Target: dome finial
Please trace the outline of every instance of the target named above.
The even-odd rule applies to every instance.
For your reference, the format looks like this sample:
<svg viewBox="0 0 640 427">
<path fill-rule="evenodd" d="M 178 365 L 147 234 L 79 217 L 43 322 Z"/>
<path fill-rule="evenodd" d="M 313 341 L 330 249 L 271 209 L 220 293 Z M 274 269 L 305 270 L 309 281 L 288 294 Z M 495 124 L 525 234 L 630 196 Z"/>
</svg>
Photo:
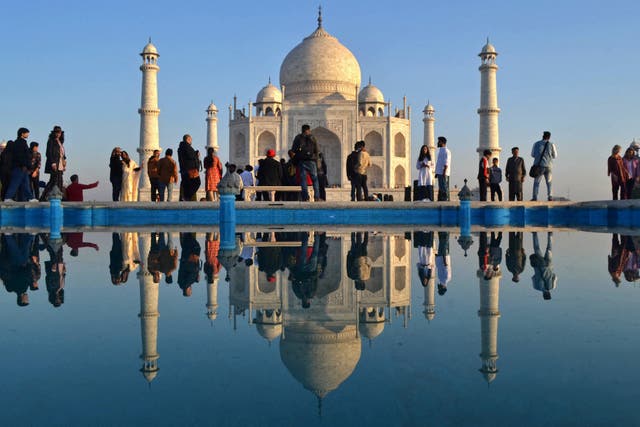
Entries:
<svg viewBox="0 0 640 427">
<path fill-rule="evenodd" d="M 371 76 L 369 76 L 368 84 L 371 85 Z"/>
<path fill-rule="evenodd" d="M 268 84 L 271 84 L 271 78 L 269 75 L 268 80 Z"/>
<path fill-rule="evenodd" d="M 148 42 L 151 43 L 152 41 L 151 37 L 149 37 Z"/>
<path fill-rule="evenodd" d="M 318 24 L 318 29 L 322 28 L 322 8 L 320 4 L 318 7 L 318 16 L 317 20 Z"/>
</svg>

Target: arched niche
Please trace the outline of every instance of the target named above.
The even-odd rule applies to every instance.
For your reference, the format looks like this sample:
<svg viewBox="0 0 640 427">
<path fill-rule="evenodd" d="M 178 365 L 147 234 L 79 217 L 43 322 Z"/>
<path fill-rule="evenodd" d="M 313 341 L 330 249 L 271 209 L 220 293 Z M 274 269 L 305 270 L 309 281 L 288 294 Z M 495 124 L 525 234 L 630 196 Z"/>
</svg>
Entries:
<svg viewBox="0 0 640 427">
<path fill-rule="evenodd" d="M 258 140 L 256 157 L 260 158 L 266 156 L 266 150 L 271 149 L 276 150 L 276 139 L 274 134 L 269 131 L 264 131 L 258 135 Z"/>
<path fill-rule="evenodd" d="M 371 189 L 383 187 L 383 172 L 381 168 L 377 165 L 373 165 L 368 169 L 367 180 L 367 184 L 371 195 Z"/>
<path fill-rule="evenodd" d="M 397 133 L 394 137 L 394 156 L 403 158 L 406 157 L 405 136 L 401 133 Z"/>
<path fill-rule="evenodd" d="M 323 154 L 325 162 L 327 166 L 327 177 L 329 185 L 341 184 L 342 165 L 341 150 L 341 143 L 339 137 L 334 133 L 323 127 L 318 127 L 312 130 L 312 132 L 318 142 L 318 152 Z"/>
<path fill-rule="evenodd" d="M 406 175 L 404 167 L 403 167 L 399 165 L 394 169 L 394 181 L 396 188 L 403 187 L 406 185 Z"/>
<path fill-rule="evenodd" d="M 247 157 L 246 141 L 245 135 L 241 132 L 236 132 L 233 138 L 234 152 L 233 150 L 234 156 L 234 161 L 238 161 Z"/>
<path fill-rule="evenodd" d="M 366 149 L 369 152 L 370 156 L 383 156 L 383 144 L 382 135 L 376 131 L 372 131 L 367 133 L 364 140 Z"/>
</svg>

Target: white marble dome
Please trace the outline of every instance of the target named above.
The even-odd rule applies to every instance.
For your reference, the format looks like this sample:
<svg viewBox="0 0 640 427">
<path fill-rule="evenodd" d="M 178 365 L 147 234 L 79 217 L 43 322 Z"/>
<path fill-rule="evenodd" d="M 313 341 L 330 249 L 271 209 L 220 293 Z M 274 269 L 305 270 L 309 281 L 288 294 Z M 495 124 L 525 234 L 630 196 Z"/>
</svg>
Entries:
<svg viewBox="0 0 640 427">
<path fill-rule="evenodd" d="M 358 101 L 361 103 L 384 103 L 384 97 L 381 91 L 375 86 L 370 83 L 362 89 L 358 97 Z"/>
<path fill-rule="evenodd" d="M 159 56 L 157 49 L 151 42 L 150 40 L 149 42 L 143 49 L 142 54 L 153 54 Z"/>
<path fill-rule="evenodd" d="M 285 98 L 290 99 L 316 99 L 336 94 L 348 100 L 355 100 L 357 87 L 361 84 L 361 72 L 359 64 L 352 52 L 339 42 L 338 39 L 328 33 L 319 25 L 317 29 L 289 52 L 282 64 L 280 70 L 280 84 L 285 87 Z"/>
<path fill-rule="evenodd" d="M 268 84 L 259 91 L 256 97 L 256 103 L 282 103 L 282 94 L 280 90 L 275 86 L 269 82 Z"/>
<path fill-rule="evenodd" d="M 493 54 L 497 55 L 497 52 L 494 46 L 487 40 L 487 43 L 483 47 L 480 55 L 489 54 Z"/>
<path fill-rule="evenodd" d="M 213 102 L 211 102 L 207 109 L 207 111 L 218 111 L 217 107 L 216 106 Z"/>
</svg>

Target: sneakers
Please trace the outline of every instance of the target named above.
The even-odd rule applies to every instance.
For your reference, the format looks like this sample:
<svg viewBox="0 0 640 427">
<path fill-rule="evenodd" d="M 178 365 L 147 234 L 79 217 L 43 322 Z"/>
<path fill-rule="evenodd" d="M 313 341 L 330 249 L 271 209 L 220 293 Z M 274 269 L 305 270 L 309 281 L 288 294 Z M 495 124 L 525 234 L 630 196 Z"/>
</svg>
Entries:
<svg viewBox="0 0 640 427">
<path fill-rule="evenodd" d="M 553 197 L 552 196 L 548 196 L 548 201 L 553 201 Z"/>
<path fill-rule="evenodd" d="M 39 200 L 35 198 L 30 199 L 28 202 L 32 203 L 36 202 L 35 203 L 39 202 Z"/>
</svg>

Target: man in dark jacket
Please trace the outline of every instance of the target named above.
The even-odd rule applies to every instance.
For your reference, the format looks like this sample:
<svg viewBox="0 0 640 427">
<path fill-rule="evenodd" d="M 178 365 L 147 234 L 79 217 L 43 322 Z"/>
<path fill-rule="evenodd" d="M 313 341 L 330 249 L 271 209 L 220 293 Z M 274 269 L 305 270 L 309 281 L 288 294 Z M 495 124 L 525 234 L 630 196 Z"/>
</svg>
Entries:
<svg viewBox="0 0 640 427">
<path fill-rule="evenodd" d="M 46 149 L 46 154 L 45 173 L 50 174 L 50 179 L 41 196 L 41 200 L 45 201 L 48 200 L 48 194 L 56 185 L 62 193 L 63 189 L 63 174 L 66 168 L 66 157 L 64 147 L 64 133 L 59 125 L 54 127 L 49 136 Z"/>
<path fill-rule="evenodd" d="M 0 182 L 1 186 L 0 195 L 0 200 L 4 200 L 8 187 L 9 187 L 12 169 L 11 147 L 14 141 L 10 140 L 8 142 L 0 144 Z"/>
<path fill-rule="evenodd" d="M 320 197 L 318 178 L 318 155 L 319 151 L 317 142 L 315 138 L 311 133 L 310 126 L 306 124 L 301 127 L 301 133 L 296 136 L 291 149 L 295 154 L 295 159 L 300 169 L 300 176 L 303 201 L 309 201 L 309 197 L 307 179 L 307 173 L 311 176 L 314 194 L 314 200 L 318 202 Z"/>
<path fill-rule="evenodd" d="M 120 147 L 115 147 L 112 152 L 109 165 L 110 169 L 110 181 L 112 185 L 112 201 L 116 202 L 120 200 L 120 195 L 122 186 L 123 174 L 123 162 L 121 156 L 122 151 Z"/>
<path fill-rule="evenodd" d="M 196 201 L 196 194 L 201 182 L 199 174 L 199 152 L 192 147 L 192 136 L 185 134 L 182 141 L 180 142 L 178 150 L 178 156 L 181 179 L 181 191 L 184 201 Z"/>
<path fill-rule="evenodd" d="M 21 200 L 37 201 L 37 199 L 33 199 L 33 195 L 31 190 L 31 186 L 29 170 L 31 166 L 31 153 L 26 139 L 29 135 L 29 130 L 25 128 L 20 128 L 17 133 L 17 139 L 11 144 L 10 149 L 11 163 L 11 174 L 10 183 L 5 196 L 5 201 L 14 198 L 19 188 L 21 188 Z"/>
<path fill-rule="evenodd" d="M 526 175 L 526 170 L 523 159 L 518 156 L 519 152 L 519 147 L 513 147 L 511 151 L 513 155 L 507 161 L 505 172 L 505 178 L 507 179 L 509 187 L 508 192 L 508 201 L 516 201 L 514 200 L 523 201 L 523 195 L 522 184 Z"/>
<path fill-rule="evenodd" d="M 283 175 L 281 164 L 275 158 L 275 152 L 272 148 L 266 151 L 266 157 L 261 164 L 258 173 L 258 186 L 278 186 L 282 185 Z M 269 191 L 268 193 L 269 201 L 275 201 L 275 191 Z"/>
<path fill-rule="evenodd" d="M 359 144 L 356 142 L 353 152 L 347 156 L 346 163 L 346 174 L 348 179 L 351 183 L 351 201 L 356 201 L 356 190 L 357 186 L 355 168 L 359 151 L 358 150 Z"/>
</svg>

